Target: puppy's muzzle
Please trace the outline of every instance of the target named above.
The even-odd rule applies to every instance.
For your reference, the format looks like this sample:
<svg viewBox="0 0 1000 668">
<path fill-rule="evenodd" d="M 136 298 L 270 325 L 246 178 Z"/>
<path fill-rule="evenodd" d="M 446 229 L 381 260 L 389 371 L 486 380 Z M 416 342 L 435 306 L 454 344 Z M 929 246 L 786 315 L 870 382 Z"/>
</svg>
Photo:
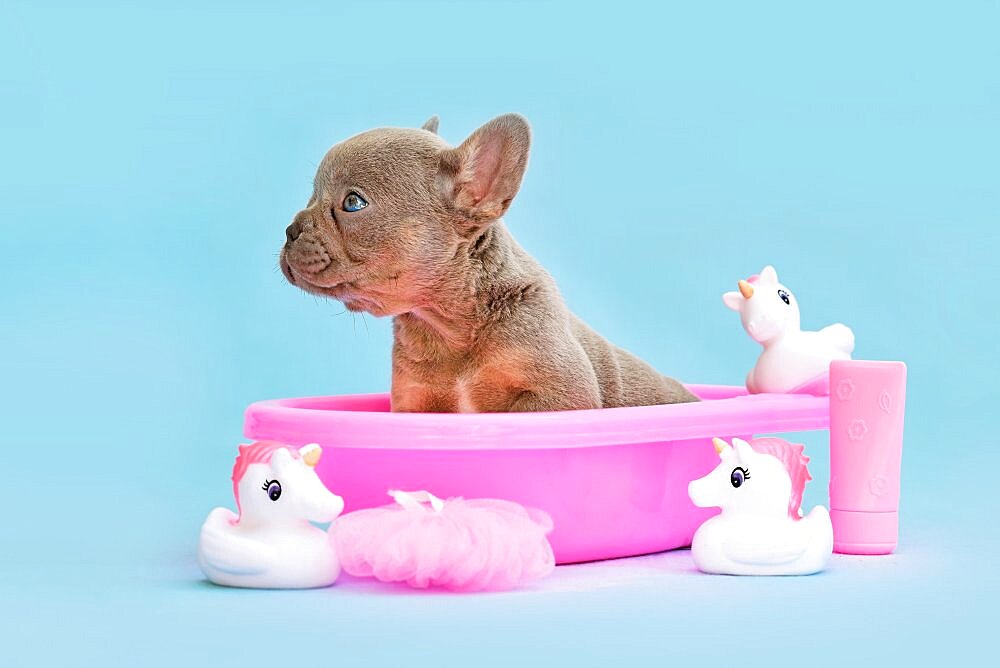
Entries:
<svg viewBox="0 0 1000 668">
<path fill-rule="evenodd" d="M 313 275 L 322 272 L 332 264 L 332 258 L 319 240 L 306 236 L 302 236 L 287 244 L 284 249 L 283 258 L 297 274 Z"/>
<path fill-rule="evenodd" d="M 298 213 L 285 231 L 286 239 L 281 256 L 281 268 L 287 279 L 294 284 L 300 284 L 302 279 L 311 284 L 324 284 L 324 281 L 317 280 L 319 275 L 333 264 L 333 258 L 319 237 L 308 210 L 303 210 Z"/>
</svg>

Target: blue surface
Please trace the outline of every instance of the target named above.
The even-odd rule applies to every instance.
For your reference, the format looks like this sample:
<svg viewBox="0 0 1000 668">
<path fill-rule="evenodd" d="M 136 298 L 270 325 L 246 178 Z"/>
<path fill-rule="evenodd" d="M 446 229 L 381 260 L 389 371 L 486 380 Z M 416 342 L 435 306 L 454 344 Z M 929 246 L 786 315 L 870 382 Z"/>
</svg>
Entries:
<svg viewBox="0 0 1000 668">
<path fill-rule="evenodd" d="M 996 620 L 996 497 L 997 247 L 1000 204 L 1000 15 L 996 3 L 839 3 L 820 9 L 797 4 L 658 9 L 622 2 L 592 8 L 580 3 L 330 3 L 275 9 L 249 2 L 64 5 L 6 0 L 0 7 L 0 234 L 3 319 L 0 367 L 6 466 L 0 547 L 1 665 L 290 665 L 382 663 L 484 665 L 547 659 L 558 665 L 621 665 L 622 660 L 657 656 L 697 664 L 842 665 L 970 663 L 990 649 Z M 855 328 L 859 357 L 903 359 L 911 367 L 900 553 L 890 558 L 835 558 L 829 573 L 806 579 L 731 579 L 694 574 L 687 551 L 561 569 L 534 591 L 481 596 L 416 595 L 351 581 L 327 591 L 289 593 L 230 591 L 204 584 L 193 559 L 198 525 L 212 506 L 231 503 L 228 477 L 245 405 L 265 397 L 381 390 L 388 386 L 390 323 L 347 315 L 284 284 L 275 264 L 285 225 L 307 198 L 315 164 L 335 141 L 375 125 L 416 125 L 438 112 L 443 136 L 456 143 L 492 115 L 518 110 L 533 122 L 535 141 L 527 179 L 506 220 L 516 235 L 557 277 L 571 306 L 606 335 L 681 379 L 738 384 L 756 349 L 718 298 L 736 279 L 772 262 L 804 304 L 804 326 L 843 320 Z M 823 433 L 805 438 L 815 462 L 806 504 L 825 503 L 827 458 Z"/>
</svg>

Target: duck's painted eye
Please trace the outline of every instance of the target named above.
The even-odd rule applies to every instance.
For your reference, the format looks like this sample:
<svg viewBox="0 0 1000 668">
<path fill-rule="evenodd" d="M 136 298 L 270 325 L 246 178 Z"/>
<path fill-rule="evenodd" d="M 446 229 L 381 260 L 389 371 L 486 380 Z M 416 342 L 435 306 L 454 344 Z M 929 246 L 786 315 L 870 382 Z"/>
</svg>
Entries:
<svg viewBox="0 0 1000 668">
<path fill-rule="evenodd" d="M 731 483 L 734 488 L 738 488 L 742 486 L 745 481 L 750 477 L 747 469 L 740 467 L 736 467 L 731 474 Z"/>
<path fill-rule="evenodd" d="M 790 297 L 788 293 L 784 290 L 778 290 L 778 296 L 786 305 L 790 305 Z"/>
<path fill-rule="evenodd" d="M 281 487 L 280 482 L 276 480 L 271 480 L 269 481 L 265 481 L 263 488 L 267 493 L 271 501 L 276 501 L 280 498 L 282 490 Z"/>
<path fill-rule="evenodd" d="M 358 194 L 354 192 L 350 192 L 345 198 L 342 204 L 342 207 L 345 212 L 356 212 L 368 206 L 368 202 Z"/>
</svg>

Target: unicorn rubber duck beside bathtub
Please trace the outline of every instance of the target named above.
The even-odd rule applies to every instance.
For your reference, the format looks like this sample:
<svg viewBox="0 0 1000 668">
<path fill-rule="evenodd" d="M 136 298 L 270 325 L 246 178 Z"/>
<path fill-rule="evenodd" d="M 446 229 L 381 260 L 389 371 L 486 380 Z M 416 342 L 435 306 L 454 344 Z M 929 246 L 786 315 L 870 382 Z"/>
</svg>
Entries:
<svg viewBox="0 0 1000 668">
<path fill-rule="evenodd" d="M 503 590 L 549 575 L 556 564 L 546 536 L 553 528 L 548 513 L 499 499 L 440 499 L 426 491 L 389 491 L 396 503 L 381 508 L 367 508 L 339 517 L 345 505 L 342 498 L 328 490 L 315 471 L 323 451 L 316 443 L 297 448 L 274 441 L 260 441 L 240 446 L 232 477 L 238 513 L 216 507 L 208 516 L 201 529 L 197 559 L 204 574 L 215 584 L 244 588 L 294 589 L 328 587 L 338 579 L 343 562 L 344 570 L 355 577 L 374 577 L 385 582 L 406 582 L 416 588 L 439 586 L 458 591 Z M 328 531 L 312 525 L 330 522 Z"/>
<path fill-rule="evenodd" d="M 220 506 L 211 511 L 201 529 L 198 553 L 199 564 L 207 577 L 216 584 L 237 587 L 298 589 L 330 586 L 338 579 L 341 564 L 324 531 L 310 524 L 331 522 L 343 511 L 344 500 L 327 489 L 314 470 L 323 452 L 318 444 L 312 444 L 296 449 L 274 441 L 260 441 L 240 446 L 232 476 L 238 514 Z"/>
<path fill-rule="evenodd" d="M 829 394 L 828 375 L 830 363 L 835 360 L 850 360 L 855 344 L 854 335 L 850 328 L 840 323 L 830 325 L 818 331 L 802 331 L 800 327 L 800 313 L 798 303 L 791 291 L 779 282 L 776 270 L 768 265 L 757 275 L 738 282 L 738 291 L 723 293 L 723 300 L 727 307 L 739 313 L 745 331 L 764 348 L 754 367 L 746 378 L 746 387 L 752 393 L 776 393 L 799 392 L 822 395 Z"/>
<path fill-rule="evenodd" d="M 829 513 L 824 506 L 816 506 L 806 517 L 801 515 L 800 506 L 805 485 L 810 478 L 806 465 L 809 459 L 803 454 L 803 446 L 775 438 L 757 438 L 748 442 L 737 438 L 730 444 L 716 437 L 713 442 L 721 462 L 711 473 L 690 483 L 687 491 L 691 499 L 698 507 L 721 507 L 722 512 L 702 524 L 693 537 L 691 553 L 698 569 L 706 573 L 740 575 L 806 575 L 824 570 L 833 550 L 833 532 Z"/>
</svg>

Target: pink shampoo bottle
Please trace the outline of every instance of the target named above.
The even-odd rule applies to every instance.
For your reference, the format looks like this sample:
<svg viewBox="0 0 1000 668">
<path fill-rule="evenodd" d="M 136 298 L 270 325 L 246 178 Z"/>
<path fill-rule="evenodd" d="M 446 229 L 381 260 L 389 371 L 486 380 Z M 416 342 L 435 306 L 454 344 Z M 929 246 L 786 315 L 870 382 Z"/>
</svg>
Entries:
<svg viewBox="0 0 1000 668">
<path fill-rule="evenodd" d="M 834 535 L 834 551 L 838 553 L 874 555 L 891 553 L 896 548 L 898 537 L 898 514 L 906 380 L 906 366 L 903 362 L 845 360 L 832 362 L 830 368 L 830 511 Z"/>
</svg>

